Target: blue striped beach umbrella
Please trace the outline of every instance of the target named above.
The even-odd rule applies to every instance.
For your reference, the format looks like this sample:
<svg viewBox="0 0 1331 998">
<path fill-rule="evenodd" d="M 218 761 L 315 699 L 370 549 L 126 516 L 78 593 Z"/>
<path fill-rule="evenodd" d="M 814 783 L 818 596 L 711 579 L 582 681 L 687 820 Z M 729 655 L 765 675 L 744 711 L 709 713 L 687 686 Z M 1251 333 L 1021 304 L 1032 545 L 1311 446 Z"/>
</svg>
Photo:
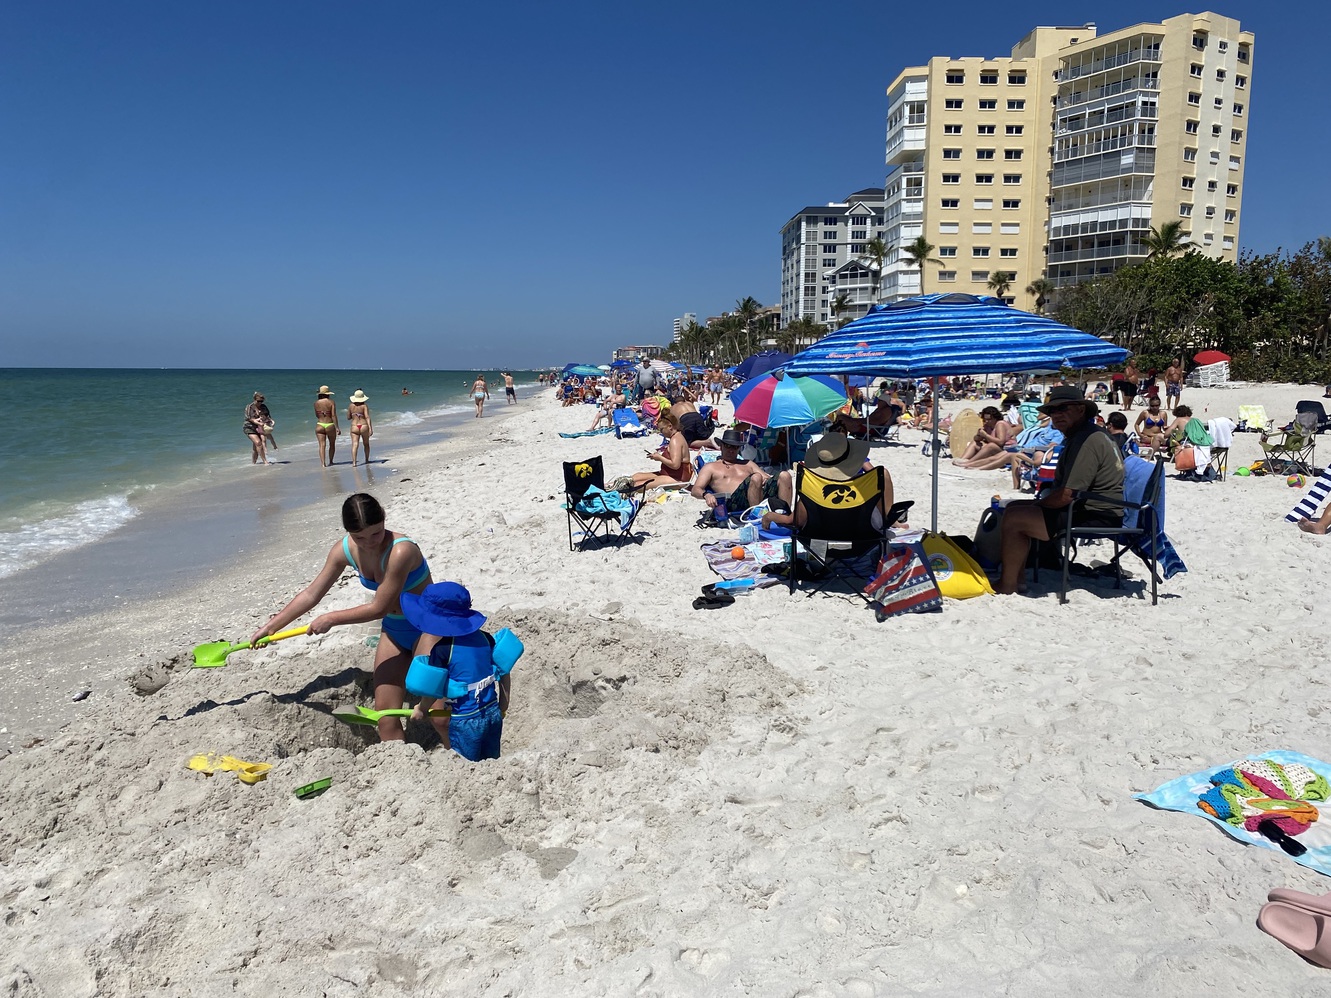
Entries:
<svg viewBox="0 0 1331 998">
<path fill-rule="evenodd" d="M 869 312 L 797 354 L 783 369 L 790 375 L 845 374 L 907 379 L 1107 367 L 1123 364 L 1130 352 L 1103 340 L 1049 319 L 1013 308 L 994 297 L 954 293 L 923 295 L 873 307 Z M 935 418 L 933 438 L 933 529 L 937 531 L 937 496 L 939 445 Z"/>
</svg>

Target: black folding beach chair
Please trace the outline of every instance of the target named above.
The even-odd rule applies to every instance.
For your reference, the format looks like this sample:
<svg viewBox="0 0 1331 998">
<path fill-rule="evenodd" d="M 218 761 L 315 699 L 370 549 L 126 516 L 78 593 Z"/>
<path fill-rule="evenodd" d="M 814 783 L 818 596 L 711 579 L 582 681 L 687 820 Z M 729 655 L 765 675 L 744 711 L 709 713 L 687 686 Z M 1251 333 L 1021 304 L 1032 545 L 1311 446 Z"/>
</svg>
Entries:
<svg viewBox="0 0 1331 998">
<path fill-rule="evenodd" d="M 1073 491 L 1074 500 L 1069 509 L 1070 516 L 1075 517 L 1075 509 L 1092 499 L 1124 509 L 1124 524 L 1120 526 L 1067 526 L 1050 540 L 1061 552 L 1062 560 L 1059 602 L 1066 604 L 1070 570 L 1075 558 L 1076 545 L 1079 540 L 1109 540 L 1114 548 L 1109 564 L 1115 572 L 1115 589 L 1122 589 L 1123 575 L 1120 559 L 1124 554 L 1136 550 L 1133 543 L 1146 538 L 1145 550 L 1149 551 L 1148 565 L 1151 575 L 1151 598 L 1153 606 L 1158 604 L 1158 552 L 1156 543 L 1160 522 L 1158 510 L 1164 481 L 1165 459 L 1163 455 L 1155 459 L 1155 464 L 1138 501 L 1114 498 L 1089 492 Z M 1039 560 L 1037 556 L 1034 574 L 1038 580 Z"/>
<path fill-rule="evenodd" d="M 795 502 L 802 507 L 804 522 L 792 528 L 792 554 L 789 569 L 789 587 L 793 594 L 800 575 L 807 575 L 816 582 L 809 594 L 822 591 L 832 582 L 858 580 L 851 590 L 869 603 L 873 601 L 863 593 L 862 584 L 870 579 L 887 549 L 889 528 L 903 517 L 913 502 L 894 504 L 880 526 L 873 525 L 873 512 L 880 504 L 884 488 L 884 469 L 876 467 L 848 481 L 826 479 L 801 465 L 796 466 Z"/>
<path fill-rule="evenodd" d="M 596 500 L 586 494 L 593 487 L 605 491 L 603 459 L 599 455 L 582 461 L 563 463 L 565 495 L 570 551 L 590 543 L 600 544 L 613 540 L 633 539 L 633 525 L 642 507 L 646 491 L 644 486 L 623 497 L 633 505 L 626 522 L 619 511 L 608 509 L 597 509 Z M 579 529 L 580 538 L 575 542 L 575 522 Z"/>
<path fill-rule="evenodd" d="M 1306 400 L 1296 403 L 1296 413 L 1312 413 L 1316 419 L 1314 433 L 1322 433 L 1331 428 L 1331 419 L 1328 415 L 1322 402 L 1315 400 Z"/>
</svg>

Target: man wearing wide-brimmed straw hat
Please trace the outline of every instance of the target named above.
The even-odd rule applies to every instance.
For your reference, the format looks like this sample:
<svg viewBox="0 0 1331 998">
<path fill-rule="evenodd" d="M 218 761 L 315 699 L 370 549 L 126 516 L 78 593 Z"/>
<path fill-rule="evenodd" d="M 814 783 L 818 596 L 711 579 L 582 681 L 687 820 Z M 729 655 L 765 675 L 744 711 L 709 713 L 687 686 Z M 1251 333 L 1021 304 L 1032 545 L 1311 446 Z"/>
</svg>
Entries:
<svg viewBox="0 0 1331 998">
<path fill-rule="evenodd" d="M 1086 491 L 1121 501 L 1123 497 L 1124 470 L 1121 452 L 1110 436 L 1095 421 L 1099 406 L 1085 398 L 1080 387 L 1058 385 L 1038 411 L 1049 416 L 1053 427 L 1064 434 L 1064 443 L 1051 487 L 1038 499 L 1012 502 L 1004 508 L 1001 530 L 1002 548 L 1002 573 L 998 593 L 1009 594 L 1017 592 L 1033 539 L 1046 541 L 1057 535 L 1069 521 L 1069 511 L 1075 491 Z M 1122 521 L 1122 508 L 1109 503 L 1090 500 L 1079 504 L 1072 519 L 1073 525 L 1118 526 Z"/>
</svg>

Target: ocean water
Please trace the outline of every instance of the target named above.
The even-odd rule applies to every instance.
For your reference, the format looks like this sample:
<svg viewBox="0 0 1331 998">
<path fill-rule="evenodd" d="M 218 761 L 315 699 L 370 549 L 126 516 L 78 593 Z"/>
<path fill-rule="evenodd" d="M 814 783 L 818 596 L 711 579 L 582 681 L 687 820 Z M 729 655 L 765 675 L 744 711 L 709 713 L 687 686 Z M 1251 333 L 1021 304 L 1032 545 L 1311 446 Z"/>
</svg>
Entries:
<svg viewBox="0 0 1331 998">
<path fill-rule="evenodd" d="M 403 371 L 273 370 L 1 369 L 16 424 L 0 441 L 0 580 L 99 540 L 133 522 L 160 490 L 203 491 L 225 483 L 228 493 L 271 494 L 272 483 L 258 476 L 277 475 L 298 489 L 303 479 L 318 483 L 321 472 L 314 435 L 313 405 L 319 385 L 330 385 L 343 427 L 336 454 L 339 464 L 350 463 L 351 451 L 345 415 L 348 396 L 358 388 L 367 394 L 375 429 L 371 452 L 377 464 L 402 448 L 440 438 L 450 423 L 474 412 L 469 396 L 475 370 Z M 251 445 L 241 430 L 243 411 L 255 391 L 262 391 L 275 421 L 275 468 L 251 467 Z M 484 371 L 492 394 L 486 410 L 505 406 L 502 377 Z M 513 370 L 520 399 L 536 385 L 535 372 Z"/>
</svg>

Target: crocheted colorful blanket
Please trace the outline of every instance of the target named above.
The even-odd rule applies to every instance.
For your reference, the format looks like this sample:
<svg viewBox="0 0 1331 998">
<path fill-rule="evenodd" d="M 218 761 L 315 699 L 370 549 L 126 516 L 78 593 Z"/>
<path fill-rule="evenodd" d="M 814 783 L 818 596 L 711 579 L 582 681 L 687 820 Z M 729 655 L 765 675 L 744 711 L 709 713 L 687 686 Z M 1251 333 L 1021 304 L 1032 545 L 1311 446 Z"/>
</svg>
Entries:
<svg viewBox="0 0 1331 998">
<path fill-rule="evenodd" d="M 1294 752 L 1278 749 L 1171 780 L 1151 792 L 1134 796 L 1153 807 L 1198 815 L 1221 827 L 1227 834 L 1244 843 L 1284 852 L 1300 864 L 1331 877 L 1331 813 L 1323 816 L 1322 811 L 1331 807 L 1331 764 Z"/>
</svg>

